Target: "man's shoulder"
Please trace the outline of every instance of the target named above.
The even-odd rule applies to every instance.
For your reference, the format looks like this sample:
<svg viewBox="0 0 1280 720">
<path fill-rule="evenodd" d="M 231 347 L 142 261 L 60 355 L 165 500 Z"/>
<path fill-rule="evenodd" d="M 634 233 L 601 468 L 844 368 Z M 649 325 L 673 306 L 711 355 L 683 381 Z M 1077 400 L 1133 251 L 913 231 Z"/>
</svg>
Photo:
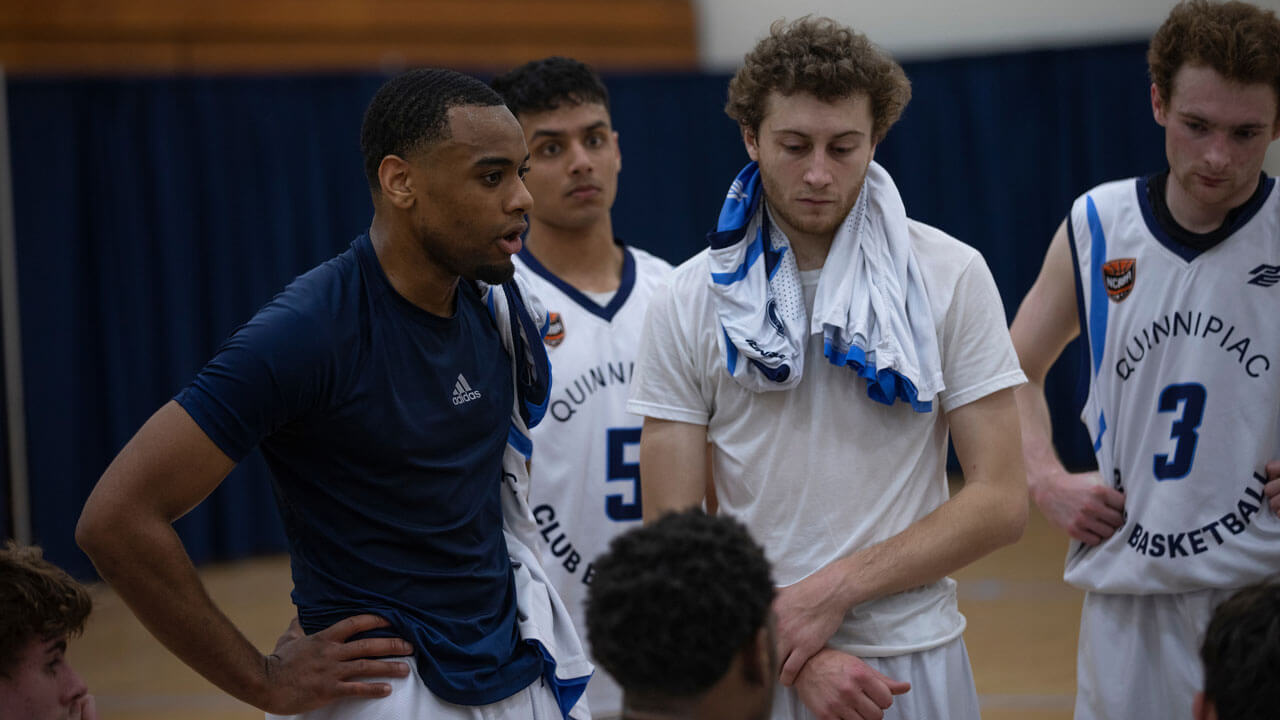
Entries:
<svg viewBox="0 0 1280 720">
<path fill-rule="evenodd" d="M 645 250 L 632 245 L 625 246 L 633 257 L 638 274 L 645 275 L 653 274 L 658 275 L 668 275 L 673 269 L 673 265 L 664 259 Z"/>
<path fill-rule="evenodd" d="M 710 272 L 708 262 L 709 249 L 705 248 L 675 267 L 671 272 L 671 286 L 678 291 L 683 290 L 691 290 L 695 288 L 706 288 Z"/>
<path fill-rule="evenodd" d="M 908 219 L 908 230 L 914 252 L 927 281 L 940 274 L 957 276 L 976 259 L 981 259 L 981 254 L 978 250 L 940 229 L 919 221 Z"/>
<path fill-rule="evenodd" d="M 257 327 L 262 331 L 256 334 L 261 338 L 277 333 L 282 343 L 302 343 L 308 346 L 327 343 L 341 333 L 343 329 L 355 330 L 354 320 L 359 314 L 358 304 L 364 279 L 353 247 L 299 275 L 259 310 L 245 327 Z"/>
</svg>

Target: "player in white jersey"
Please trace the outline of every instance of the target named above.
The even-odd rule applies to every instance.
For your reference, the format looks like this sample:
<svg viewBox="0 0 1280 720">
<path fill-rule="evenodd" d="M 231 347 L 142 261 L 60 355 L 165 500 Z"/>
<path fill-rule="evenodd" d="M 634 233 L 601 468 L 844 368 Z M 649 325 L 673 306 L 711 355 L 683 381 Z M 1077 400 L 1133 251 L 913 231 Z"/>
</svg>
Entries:
<svg viewBox="0 0 1280 720">
<path fill-rule="evenodd" d="M 1078 198 L 1050 245 L 1042 271 L 1015 318 L 1011 334 L 1030 383 L 1018 395 L 1031 494 L 1047 518 L 1073 537 L 1066 561 L 1066 581 L 1087 590 L 1079 646 L 1076 718 L 1184 717 L 1201 678 L 1195 651 L 1211 611 L 1232 589 L 1280 573 L 1280 322 L 1280 188 L 1260 170 L 1267 147 L 1280 133 L 1280 23 L 1274 14 L 1243 3 L 1212 4 L 1200 1 L 1179 4 L 1154 36 L 1150 52 L 1153 114 L 1165 131 L 1169 171 L 1148 177 L 1105 183 Z M 1089 391 L 1082 412 L 1099 463 L 1097 473 L 1068 473 L 1054 454 L 1042 380 L 1067 343 L 1079 334 L 1088 353 Z"/>
<path fill-rule="evenodd" d="M 772 713 L 777 720 L 940 718 L 978 720 L 979 709 L 950 572 L 1019 537 L 1028 512 L 1012 387 L 1023 381 L 995 284 L 979 252 L 938 230 L 909 219 L 891 179 L 871 158 L 909 98 L 909 83 L 900 66 L 860 34 L 829 19 L 808 18 L 779 24 L 751 52 L 729 86 L 728 114 L 738 121 L 751 162 L 731 185 L 710 247 L 679 267 L 651 303 L 629 406 L 646 414 L 641 449 L 646 520 L 702 502 L 710 475 L 721 512 L 744 522 L 776 568 L 780 682 Z M 965 472 L 965 489 L 949 497 L 945 469 L 949 434 Z M 877 338 L 862 348 L 846 342 L 845 317 Z M 890 364 L 911 354 L 921 360 L 915 368 Z M 815 330 L 811 318 L 833 318 Z"/>
<path fill-rule="evenodd" d="M 621 163 L 617 134 L 612 128 L 606 87 L 589 67 L 571 59 L 554 57 L 528 63 L 492 81 L 522 125 L 531 154 L 525 182 L 535 200 L 524 247 L 515 264 L 551 315 L 545 342 L 552 366 L 553 387 L 544 422 L 533 431 L 530 501 L 543 538 L 544 567 L 582 629 L 583 603 L 592 575 L 592 562 L 617 534 L 640 523 L 642 515 L 638 458 L 641 419 L 625 409 L 639 337 L 650 296 L 672 270 L 667 262 L 615 239 L 610 216 Z M 622 708 L 621 690 L 599 665 L 587 689 L 588 703 L 596 719 L 618 717 Z"/>
</svg>

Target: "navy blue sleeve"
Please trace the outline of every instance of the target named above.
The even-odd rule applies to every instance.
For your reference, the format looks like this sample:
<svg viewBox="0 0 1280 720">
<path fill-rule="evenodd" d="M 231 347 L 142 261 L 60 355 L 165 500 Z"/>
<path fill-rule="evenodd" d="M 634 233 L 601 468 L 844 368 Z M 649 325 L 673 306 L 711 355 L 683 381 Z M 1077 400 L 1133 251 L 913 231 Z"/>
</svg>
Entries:
<svg viewBox="0 0 1280 720">
<path fill-rule="evenodd" d="M 228 339 L 192 382 L 174 398 L 227 457 L 238 463 L 261 441 L 292 421 L 304 416 L 326 401 L 336 365 L 333 343 L 327 323 L 318 322 L 312 314 L 301 313 L 289 305 L 287 291 L 262 309 Z"/>
</svg>

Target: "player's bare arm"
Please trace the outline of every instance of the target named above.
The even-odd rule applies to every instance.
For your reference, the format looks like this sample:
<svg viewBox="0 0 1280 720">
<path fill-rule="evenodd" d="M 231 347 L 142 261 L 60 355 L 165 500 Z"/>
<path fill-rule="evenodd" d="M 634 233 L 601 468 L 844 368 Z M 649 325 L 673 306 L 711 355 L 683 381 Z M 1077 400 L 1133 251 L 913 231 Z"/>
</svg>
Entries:
<svg viewBox="0 0 1280 720">
<path fill-rule="evenodd" d="M 824 646 L 849 610 L 865 602 L 930 583 L 1021 537 L 1027 518 L 1027 491 L 1019 435 L 1019 421 L 1012 389 L 1003 389 L 948 412 L 952 438 L 966 481 L 962 490 L 929 514 L 888 540 L 858 551 L 832 563 L 802 581 L 780 589 L 774 606 L 778 616 L 779 657 L 783 660 L 782 683 L 791 685 L 806 662 Z"/>
<path fill-rule="evenodd" d="M 1018 310 L 1010 330 L 1015 349 L 1028 382 L 1015 392 L 1021 421 L 1023 449 L 1031 497 L 1049 521 L 1075 539 L 1093 546 L 1110 537 L 1123 523 L 1124 494 L 1105 484 L 1097 472 L 1071 473 L 1064 468 L 1053 447 L 1051 421 L 1044 390 L 1045 376 L 1068 343 L 1080 334 L 1073 268 L 1065 221 L 1053 237 L 1040 273 Z"/>
<path fill-rule="evenodd" d="M 1273 513 L 1280 517 L 1280 458 L 1269 463 L 1265 466 L 1265 470 L 1268 480 L 1264 487 L 1264 493 L 1268 500 L 1269 506 Z"/>
<path fill-rule="evenodd" d="M 641 436 L 640 462 L 643 481 L 641 485 L 644 523 L 649 523 L 666 513 L 701 505 L 705 499 L 710 478 L 709 463 L 710 451 L 706 439 L 707 426 L 645 417 Z"/>
<path fill-rule="evenodd" d="M 381 697 L 391 692 L 389 684 L 359 682 L 363 677 L 403 677 L 408 671 L 406 664 L 365 659 L 410 654 L 411 646 L 403 640 L 382 638 L 345 642 L 350 636 L 387 625 L 385 620 L 368 614 L 347 619 L 311 636 L 283 639 L 271 656 L 262 655 L 211 600 L 172 525 L 211 493 L 234 467 L 234 462 L 223 453 L 176 402 L 170 401 L 152 416 L 112 462 L 87 501 L 75 537 L 102 575 L 162 644 L 208 680 L 235 697 L 269 713 L 292 714 L 315 708 L 343 697 Z"/>
</svg>

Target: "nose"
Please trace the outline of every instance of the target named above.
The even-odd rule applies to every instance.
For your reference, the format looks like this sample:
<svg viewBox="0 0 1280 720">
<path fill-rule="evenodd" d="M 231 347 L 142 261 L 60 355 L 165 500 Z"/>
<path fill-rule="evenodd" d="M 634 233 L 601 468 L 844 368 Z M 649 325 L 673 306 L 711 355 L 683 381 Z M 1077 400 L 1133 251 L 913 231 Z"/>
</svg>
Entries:
<svg viewBox="0 0 1280 720">
<path fill-rule="evenodd" d="M 1225 170 L 1230 162 L 1230 140 L 1225 133 L 1214 132 L 1208 142 L 1204 158 L 1206 164 L 1212 171 L 1219 172 Z"/>
<path fill-rule="evenodd" d="M 514 190 L 508 200 L 507 207 L 507 212 L 512 215 L 524 215 L 530 212 L 534 205 L 534 201 L 523 180 L 515 184 Z"/>
<path fill-rule="evenodd" d="M 570 173 L 577 174 L 590 173 L 593 169 L 591 157 L 586 148 L 579 142 L 574 142 L 570 144 Z"/>
<path fill-rule="evenodd" d="M 818 147 L 811 155 L 808 161 L 802 178 L 805 184 L 813 188 L 821 188 L 833 183 L 833 177 L 830 167 L 830 159 L 822 149 Z"/>
<path fill-rule="evenodd" d="M 66 673 L 62 680 L 60 689 L 61 701 L 64 706 L 69 705 L 87 693 L 87 686 L 77 672 L 68 665 L 66 665 Z"/>
</svg>

